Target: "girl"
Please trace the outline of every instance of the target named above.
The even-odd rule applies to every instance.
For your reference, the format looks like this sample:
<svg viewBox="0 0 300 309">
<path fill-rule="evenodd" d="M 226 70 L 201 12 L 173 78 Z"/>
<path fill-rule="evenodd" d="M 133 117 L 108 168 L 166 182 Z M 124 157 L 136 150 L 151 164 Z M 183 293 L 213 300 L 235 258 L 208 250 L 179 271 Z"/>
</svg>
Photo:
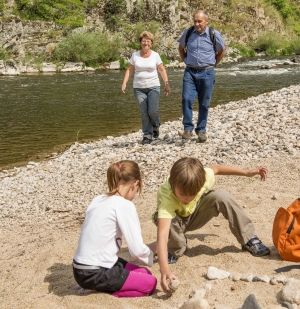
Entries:
<svg viewBox="0 0 300 309">
<path fill-rule="evenodd" d="M 78 246 L 73 262 L 73 271 L 76 282 L 78 283 L 79 293 L 85 293 L 101 291 L 111 293 L 116 297 L 134 297 L 145 296 L 153 294 L 156 288 L 157 280 L 148 269 L 139 267 L 124 260 L 118 257 L 117 253 L 121 247 L 122 243 L 122 235 L 124 235 L 127 244 L 131 255 L 137 260 L 141 261 L 149 266 L 153 265 L 153 252 L 143 242 L 140 225 L 135 206 L 131 201 L 138 191 L 142 189 L 142 183 L 140 171 L 137 163 L 128 160 L 124 160 L 110 165 L 107 171 L 107 177 L 109 192 L 105 195 L 100 195 L 93 199 L 86 211 Z"/>
</svg>

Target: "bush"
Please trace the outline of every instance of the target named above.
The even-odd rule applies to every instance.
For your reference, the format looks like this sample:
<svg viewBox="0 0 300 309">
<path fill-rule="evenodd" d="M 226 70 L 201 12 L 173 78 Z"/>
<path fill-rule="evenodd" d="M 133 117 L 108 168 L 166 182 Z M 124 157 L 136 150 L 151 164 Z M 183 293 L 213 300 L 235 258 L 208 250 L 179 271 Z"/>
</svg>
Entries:
<svg viewBox="0 0 300 309">
<path fill-rule="evenodd" d="M 130 63 L 126 61 L 123 57 L 120 57 L 119 61 L 120 63 L 120 68 L 123 69 L 127 69 L 129 67 Z"/>
<path fill-rule="evenodd" d="M 165 54 L 164 54 L 160 55 L 160 56 L 163 63 L 163 65 L 169 64 L 170 62 L 170 60 L 168 60 Z"/>
<path fill-rule="evenodd" d="M 12 56 L 11 52 L 6 49 L 2 46 L 0 46 L 0 60 L 7 60 L 11 58 Z"/>
<path fill-rule="evenodd" d="M 274 32 L 262 32 L 256 41 L 251 43 L 252 48 L 256 51 L 260 52 L 262 51 L 266 52 L 266 55 L 274 55 L 279 54 L 277 50 L 284 47 L 286 42 L 285 43 L 285 38 Z"/>
<path fill-rule="evenodd" d="M 238 49 L 240 52 L 240 56 L 245 57 L 255 57 L 256 55 L 255 51 L 253 49 L 237 44 L 234 43 L 230 45 L 233 46 L 231 47 Z M 234 52 L 233 54 L 235 54 Z M 233 57 L 232 55 L 231 57 Z"/>
<path fill-rule="evenodd" d="M 300 38 L 297 38 L 290 41 L 290 47 L 293 51 L 296 54 L 300 54 Z"/>
<path fill-rule="evenodd" d="M 77 62 L 81 61 L 85 63 L 85 65 L 94 67 L 105 62 L 114 61 L 119 58 L 120 51 L 124 44 L 122 40 L 119 36 L 114 36 L 110 38 L 107 33 L 97 32 L 91 33 L 76 33 L 68 35 L 65 41 L 60 42 L 56 48 L 53 53 L 53 60 L 62 61 L 66 61 Z"/>
<path fill-rule="evenodd" d="M 75 27 L 82 26 L 84 18 L 83 5 L 82 0 L 16 0 L 16 11 L 23 17 L 30 20 L 36 20 L 53 21 L 59 23 L 64 24 Z"/>
</svg>

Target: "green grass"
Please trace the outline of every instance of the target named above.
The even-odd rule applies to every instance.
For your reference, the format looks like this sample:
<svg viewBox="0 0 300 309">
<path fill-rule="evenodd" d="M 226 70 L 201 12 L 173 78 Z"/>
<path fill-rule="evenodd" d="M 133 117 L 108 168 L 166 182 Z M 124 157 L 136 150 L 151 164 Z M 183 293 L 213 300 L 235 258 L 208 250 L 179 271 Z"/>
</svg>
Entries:
<svg viewBox="0 0 300 309">
<path fill-rule="evenodd" d="M 68 35 L 64 41 L 60 42 L 54 51 L 52 56 L 52 60 L 65 62 L 68 61 L 74 62 L 78 62 L 82 61 L 86 66 L 90 66 L 95 67 L 105 62 L 112 61 L 119 59 L 120 51 L 124 44 L 120 36 L 114 35 L 116 36 L 110 37 L 107 33 L 97 32 L 93 32 L 91 33 L 76 33 Z"/>
</svg>

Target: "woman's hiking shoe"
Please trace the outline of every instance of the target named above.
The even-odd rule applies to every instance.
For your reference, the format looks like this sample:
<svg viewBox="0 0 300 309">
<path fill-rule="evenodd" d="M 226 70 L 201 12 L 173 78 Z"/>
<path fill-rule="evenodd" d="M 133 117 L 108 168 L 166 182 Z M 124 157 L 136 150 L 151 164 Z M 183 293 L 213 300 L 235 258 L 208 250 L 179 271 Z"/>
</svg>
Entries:
<svg viewBox="0 0 300 309">
<path fill-rule="evenodd" d="M 246 250 L 250 252 L 253 256 L 258 257 L 259 257 L 271 254 L 269 248 L 265 246 L 257 236 L 253 236 L 245 245 L 242 246 L 242 250 Z"/>
<path fill-rule="evenodd" d="M 142 143 L 143 145 L 148 144 L 150 144 L 152 141 L 152 139 L 147 138 L 149 137 L 144 137 L 142 141 Z"/>
<path fill-rule="evenodd" d="M 168 254 L 168 264 L 175 264 L 178 260 L 179 259 L 173 256 L 169 253 Z"/>
<path fill-rule="evenodd" d="M 180 132 L 179 130 L 178 135 L 182 137 L 182 139 L 186 139 L 187 140 L 191 138 L 192 134 L 192 132 L 187 130 L 182 131 L 184 132 Z"/>
</svg>

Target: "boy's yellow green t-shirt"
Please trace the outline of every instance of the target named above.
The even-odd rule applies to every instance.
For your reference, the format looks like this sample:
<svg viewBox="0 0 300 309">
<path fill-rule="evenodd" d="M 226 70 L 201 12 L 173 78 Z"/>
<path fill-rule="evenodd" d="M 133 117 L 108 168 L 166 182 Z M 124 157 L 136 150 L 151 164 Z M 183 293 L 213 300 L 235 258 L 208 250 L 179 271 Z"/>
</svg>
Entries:
<svg viewBox="0 0 300 309">
<path fill-rule="evenodd" d="M 169 183 L 169 180 L 167 180 L 159 187 L 157 197 L 157 202 L 158 218 L 168 218 L 173 219 L 177 215 L 183 217 L 187 217 L 193 213 L 196 207 L 197 203 L 203 194 L 203 193 L 212 188 L 215 182 L 215 176 L 213 170 L 210 168 L 204 168 L 205 172 L 206 180 L 203 186 L 198 193 L 195 198 L 190 203 L 185 205 L 180 202 L 173 192 Z"/>
</svg>

